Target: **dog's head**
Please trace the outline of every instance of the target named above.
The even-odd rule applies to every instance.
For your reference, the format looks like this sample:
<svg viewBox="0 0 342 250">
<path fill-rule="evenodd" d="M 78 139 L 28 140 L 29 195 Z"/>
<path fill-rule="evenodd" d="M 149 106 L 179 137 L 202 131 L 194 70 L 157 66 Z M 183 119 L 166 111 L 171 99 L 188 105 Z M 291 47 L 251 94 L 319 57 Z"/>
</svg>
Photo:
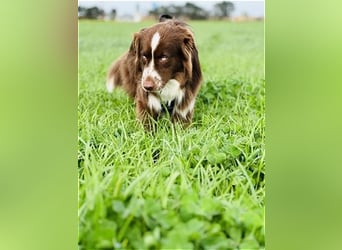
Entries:
<svg viewBox="0 0 342 250">
<path fill-rule="evenodd" d="M 195 44 L 193 34 L 185 23 L 173 20 L 167 15 L 160 17 L 160 23 L 154 25 L 148 28 L 143 29 L 139 32 L 134 34 L 134 38 L 131 45 L 129 53 L 135 57 L 136 70 L 141 74 L 141 86 L 145 92 L 153 92 L 160 91 L 171 80 L 175 80 L 179 82 L 180 88 L 188 82 L 194 80 L 198 82 L 201 76 L 198 54 Z"/>
</svg>

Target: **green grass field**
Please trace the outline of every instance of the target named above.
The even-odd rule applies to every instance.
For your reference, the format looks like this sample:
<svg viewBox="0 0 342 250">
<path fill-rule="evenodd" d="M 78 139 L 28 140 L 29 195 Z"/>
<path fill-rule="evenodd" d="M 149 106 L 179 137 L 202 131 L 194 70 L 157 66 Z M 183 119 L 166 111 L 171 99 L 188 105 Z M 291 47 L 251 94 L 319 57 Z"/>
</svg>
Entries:
<svg viewBox="0 0 342 250">
<path fill-rule="evenodd" d="M 79 21 L 79 100 L 78 115 L 79 143 L 78 158 L 79 180 L 79 249 L 263 249 L 265 245 L 265 227 L 264 223 L 265 201 L 265 93 L 264 66 L 264 23 L 190 22 L 196 38 L 204 79 L 195 107 L 193 124 L 184 130 L 178 125 L 173 130 L 168 119 L 160 119 L 158 132 L 153 135 L 145 133 L 141 125 L 136 121 L 134 103 L 120 90 L 108 95 L 105 86 L 105 76 L 110 63 L 129 48 L 133 33 L 152 23 L 126 23 Z"/>
</svg>

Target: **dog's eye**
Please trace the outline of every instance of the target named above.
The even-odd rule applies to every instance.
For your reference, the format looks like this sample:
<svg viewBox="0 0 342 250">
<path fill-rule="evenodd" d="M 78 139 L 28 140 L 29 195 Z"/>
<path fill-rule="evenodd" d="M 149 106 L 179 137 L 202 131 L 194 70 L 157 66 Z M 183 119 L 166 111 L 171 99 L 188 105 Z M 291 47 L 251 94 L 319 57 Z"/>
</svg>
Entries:
<svg viewBox="0 0 342 250">
<path fill-rule="evenodd" d="M 145 64 L 147 63 L 147 58 L 144 54 L 142 57 L 142 61 L 144 65 Z"/>
<path fill-rule="evenodd" d="M 166 62 L 168 60 L 168 56 L 164 55 L 163 55 L 159 57 L 159 61 L 162 62 Z"/>
</svg>

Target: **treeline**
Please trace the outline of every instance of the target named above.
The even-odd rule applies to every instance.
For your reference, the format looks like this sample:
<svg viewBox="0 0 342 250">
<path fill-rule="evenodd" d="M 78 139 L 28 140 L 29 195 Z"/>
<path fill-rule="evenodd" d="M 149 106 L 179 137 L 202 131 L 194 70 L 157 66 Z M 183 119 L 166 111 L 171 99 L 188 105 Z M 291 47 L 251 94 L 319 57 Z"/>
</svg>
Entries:
<svg viewBox="0 0 342 250">
<path fill-rule="evenodd" d="M 202 8 L 193 3 L 188 2 L 183 6 L 176 5 L 172 4 L 167 6 L 162 6 L 158 7 L 153 10 L 149 11 L 149 14 L 154 16 L 157 18 L 162 14 L 166 13 L 176 17 L 185 17 L 194 20 L 204 20 L 210 18 L 216 18 L 220 19 L 227 18 L 231 17 L 231 15 L 235 8 L 234 3 L 230 2 L 223 1 L 215 4 L 214 9 L 209 11 Z"/>
<path fill-rule="evenodd" d="M 171 4 L 167 6 L 160 6 L 153 9 L 148 12 L 149 16 L 154 16 L 157 20 L 161 14 L 168 14 L 174 16 L 178 18 L 186 18 L 194 20 L 204 20 L 210 18 L 214 18 L 221 19 L 230 17 L 235 8 L 233 3 L 224 1 L 215 4 L 213 10 L 206 10 L 200 7 L 193 3 L 186 2 L 184 6 Z M 102 19 L 106 16 L 108 18 L 113 20 L 117 17 L 117 13 L 115 9 L 111 9 L 110 13 L 105 13 L 104 10 L 97 7 L 93 7 L 87 8 L 79 6 L 78 9 L 78 19 Z"/>
<path fill-rule="evenodd" d="M 106 14 L 104 10 L 97 7 L 93 7 L 87 8 L 80 6 L 78 8 L 78 18 L 81 19 L 97 19 L 104 18 Z M 115 9 L 112 9 L 110 13 L 109 14 L 109 18 L 111 19 L 115 19 L 117 14 Z"/>
</svg>

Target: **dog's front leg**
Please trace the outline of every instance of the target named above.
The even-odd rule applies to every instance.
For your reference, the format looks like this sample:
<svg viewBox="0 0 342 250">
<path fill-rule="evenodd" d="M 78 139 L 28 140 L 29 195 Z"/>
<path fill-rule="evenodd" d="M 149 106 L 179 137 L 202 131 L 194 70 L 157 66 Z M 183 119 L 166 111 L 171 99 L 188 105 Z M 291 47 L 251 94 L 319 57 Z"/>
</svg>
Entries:
<svg viewBox="0 0 342 250">
<path fill-rule="evenodd" d="M 187 114 L 180 112 L 176 111 L 172 113 L 171 120 L 173 123 L 177 122 L 183 125 L 184 128 L 188 127 L 191 123 L 193 114 L 193 111 L 186 113 Z"/>
<path fill-rule="evenodd" d="M 149 101 L 149 94 L 140 89 L 139 89 L 135 98 L 136 110 L 136 117 L 137 117 L 139 121 L 141 121 L 144 126 L 145 129 L 149 131 L 155 131 L 156 127 L 156 121 L 158 117 L 160 112 L 157 111 L 159 110 L 154 110 L 155 107 L 152 107 Z"/>
<path fill-rule="evenodd" d="M 173 111 L 171 116 L 172 122 L 179 122 L 183 124 L 185 128 L 186 127 L 191 123 L 194 111 L 195 100 L 195 96 L 194 95 L 191 91 L 186 89 L 185 92 L 184 96 L 181 102 L 176 104 Z"/>
</svg>

